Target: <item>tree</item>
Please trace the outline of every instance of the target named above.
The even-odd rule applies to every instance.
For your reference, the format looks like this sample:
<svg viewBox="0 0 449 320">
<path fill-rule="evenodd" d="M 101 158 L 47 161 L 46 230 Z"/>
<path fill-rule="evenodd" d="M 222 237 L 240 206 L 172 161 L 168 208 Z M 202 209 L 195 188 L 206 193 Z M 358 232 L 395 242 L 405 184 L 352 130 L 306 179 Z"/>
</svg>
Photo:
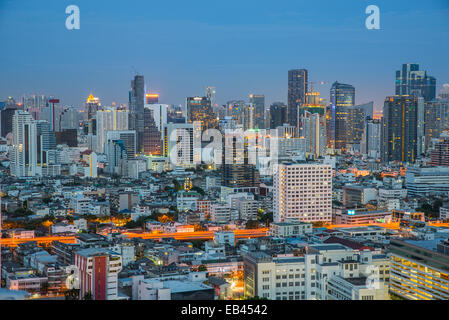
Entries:
<svg viewBox="0 0 449 320">
<path fill-rule="evenodd" d="M 198 267 L 197 271 L 198 269 L 198 273 L 199 272 L 207 271 L 207 267 L 203 264 L 202 264 Z"/>
<path fill-rule="evenodd" d="M 257 229 L 259 227 L 259 223 L 257 221 L 253 220 L 248 220 L 246 223 L 246 229 Z"/>
</svg>

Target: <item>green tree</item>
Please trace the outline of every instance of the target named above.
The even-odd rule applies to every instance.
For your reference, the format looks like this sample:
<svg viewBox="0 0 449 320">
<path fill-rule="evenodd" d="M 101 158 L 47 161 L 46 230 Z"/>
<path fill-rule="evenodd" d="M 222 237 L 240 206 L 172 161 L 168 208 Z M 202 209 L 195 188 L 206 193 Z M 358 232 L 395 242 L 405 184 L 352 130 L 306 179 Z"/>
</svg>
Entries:
<svg viewBox="0 0 449 320">
<path fill-rule="evenodd" d="M 207 267 L 203 264 L 201 264 L 198 268 L 198 272 L 200 272 L 207 271 Z"/>
</svg>

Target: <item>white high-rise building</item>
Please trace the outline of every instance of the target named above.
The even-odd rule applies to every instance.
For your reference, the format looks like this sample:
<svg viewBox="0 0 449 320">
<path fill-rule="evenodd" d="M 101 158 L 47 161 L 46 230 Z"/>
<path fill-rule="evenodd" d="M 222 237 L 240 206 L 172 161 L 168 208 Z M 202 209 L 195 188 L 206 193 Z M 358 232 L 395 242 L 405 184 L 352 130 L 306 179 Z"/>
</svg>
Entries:
<svg viewBox="0 0 449 320">
<path fill-rule="evenodd" d="M 105 135 L 107 131 L 124 130 L 128 130 L 128 120 L 129 110 L 120 110 L 112 107 L 108 107 L 103 110 L 97 112 L 96 118 L 97 124 L 97 148 L 95 151 L 99 153 L 104 153 Z"/>
<path fill-rule="evenodd" d="M 274 193 L 273 205 L 274 215 L 274 222 L 280 222 L 292 219 L 308 222 L 320 221 L 331 222 L 332 218 L 332 170 L 331 165 L 311 163 L 303 163 L 299 164 L 280 164 L 274 178 L 274 183 L 273 187 Z"/>
<path fill-rule="evenodd" d="M 314 159 L 325 155 L 326 149 L 326 124 L 325 117 L 317 113 L 312 113 L 304 110 L 304 113 L 301 117 L 302 129 L 300 135 L 305 138 L 306 144 L 306 154 L 311 156 Z"/>
<path fill-rule="evenodd" d="M 163 147 L 163 152 L 164 156 L 169 157 L 172 165 L 173 166 L 192 167 L 201 161 L 201 134 L 198 138 L 198 131 L 201 132 L 201 127 L 199 123 L 195 122 L 194 123 L 180 124 L 169 123 L 164 126 L 162 137 Z"/>
<path fill-rule="evenodd" d="M 160 132 L 162 132 L 162 130 L 165 124 L 167 124 L 167 116 L 169 105 L 167 104 L 145 104 L 145 108 L 147 108 L 153 111 L 153 116 L 155 124 Z"/>
<path fill-rule="evenodd" d="M 37 173 L 37 130 L 36 123 L 30 113 L 19 110 L 18 109 L 14 114 L 12 123 L 14 144 L 13 142 L 12 155 L 11 174 L 17 177 L 26 177 L 35 176 Z"/>
</svg>

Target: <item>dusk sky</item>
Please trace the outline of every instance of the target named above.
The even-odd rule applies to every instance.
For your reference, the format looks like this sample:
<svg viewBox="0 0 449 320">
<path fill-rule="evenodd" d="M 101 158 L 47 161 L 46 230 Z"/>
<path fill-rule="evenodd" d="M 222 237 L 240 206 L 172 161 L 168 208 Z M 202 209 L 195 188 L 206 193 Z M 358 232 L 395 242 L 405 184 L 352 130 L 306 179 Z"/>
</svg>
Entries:
<svg viewBox="0 0 449 320">
<path fill-rule="evenodd" d="M 57 96 L 64 105 L 82 106 L 90 92 L 99 97 L 104 105 L 110 105 L 112 101 L 127 104 L 130 81 L 137 72 L 145 76 L 145 82 L 152 92 L 160 93 L 160 103 L 183 104 L 186 96 L 203 95 L 206 85 L 216 86 L 216 101 L 221 104 L 233 99 L 247 100 L 250 93 L 265 94 L 267 104 L 276 101 L 287 101 L 287 70 L 297 68 L 309 69 L 309 81 L 327 81 L 327 85 L 315 86 L 324 99 L 329 99 L 329 87 L 335 81 L 351 84 L 356 87 L 356 104 L 374 100 L 376 108 L 381 107 L 385 96 L 394 94 L 394 75 L 404 62 L 420 63 L 420 68 L 437 78 L 437 94 L 443 83 L 449 83 L 449 0 L 404 1 L 400 0 L 317 0 L 313 1 L 219 0 L 164 1 L 48 0 L 0 0 L 0 102 L 13 95 L 17 100 L 24 94 L 44 94 Z M 380 30 L 366 30 L 365 25 L 365 8 L 370 4 L 379 6 L 381 14 Z M 73 3 L 80 8 L 80 30 L 67 30 L 65 8 Z"/>
</svg>

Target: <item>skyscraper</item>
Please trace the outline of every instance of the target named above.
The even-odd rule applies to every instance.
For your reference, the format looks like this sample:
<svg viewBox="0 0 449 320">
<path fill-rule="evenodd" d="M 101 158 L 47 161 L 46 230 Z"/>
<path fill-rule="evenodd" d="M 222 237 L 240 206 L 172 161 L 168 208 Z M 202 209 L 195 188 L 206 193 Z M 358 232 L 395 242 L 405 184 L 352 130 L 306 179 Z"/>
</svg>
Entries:
<svg viewBox="0 0 449 320">
<path fill-rule="evenodd" d="M 126 110 L 120 110 L 110 107 L 108 107 L 103 110 L 97 112 L 96 118 L 97 136 L 97 144 L 96 151 L 99 153 L 103 153 L 105 141 L 105 131 L 122 130 L 128 130 L 128 126 L 129 122 L 128 120 L 129 112 Z M 135 153 L 139 152 L 136 149 Z M 135 147 L 137 148 L 137 143 Z"/>
<path fill-rule="evenodd" d="M 331 165 L 307 163 L 302 164 L 280 164 L 273 178 L 273 216 L 274 222 L 281 222 L 292 219 L 308 222 L 320 221 L 331 222 L 332 218 L 332 170 Z"/>
<path fill-rule="evenodd" d="M 144 153 L 147 155 L 161 155 L 161 132 L 158 128 L 155 121 L 153 109 L 149 108 L 145 105 L 144 114 Z"/>
<path fill-rule="evenodd" d="M 304 112 L 300 117 L 301 127 L 300 136 L 305 138 L 306 150 L 306 155 L 310 155 L 314 159 L 325 155 L 326 149 L 326 124 L 325 115 L 318 113 L 312 113 L 308 111 L 304 111 Z"/>
<path fill-rule="evenodd" d="M 283 124 L 288 123 L 288 107 L 282 102 L 275 102 L 271 104 L 270 109 L 270 128 L 274 129 L 280 126 L 283 126 Z"/>
<path fill-rule="evenodd" d="M 419 96 L 423 97 L 425 101 L 430 101 L 436 98 L 436 79 L 433 77 L 427 75 L 426 71 L 419 70 L 419 64 L 413 64 L 409 63 L 407 64 L 403 64 L 401 70 L 396 71 L 395 91 L 395 95 L 408 95 Z"/>
<path fill-rule="evenodd" d="M 305 96 L 308 91 L 308 71 L 305 69 L 296 69 L 288 71 L 288 123 L 293 126 L 298 126 L 298 109 L 305 101 Z"/>
<path fill-rule="evenodd" d="M 37 174 L 37 133 L 36 122 L 29 113 L 21 110 L 16 110 L 16 111 L 13 117 L 12 125 L 13 137 L 14 141 L 12 151 L 11 174 L 19 178 L 34 176 Z"/>
<path fill-rule="evenodd" d="M 370 157 L 375 159 L 380 157 L 381 133 L 381 125 L 380 121 L 376 119 L 372 119 L 368 118 L 365 122 L 365 126 L 362 137 L 361 142 L 361 152 L 368 155 Z"/>
<path fill-rule="evenodd" d="M 186 123 L 192 123 L 196 121 L 201 121 L 201 130 L 203 131 L 207 129 L 218 129 L 218 120 L 216 115 L 212 108 L 211 103 L 208 97 L 186 97 Z"/>
<path fill-rule="evenodd" d="M 254 124 L 255 128 L 262 129 L 266 128 L 265 127 L 265 95 L 250 94 L 250 104 L 253 105 L 254 109 Z"/>
<path fill-rule="evenodd" d="M 143 142 L 144 120 L 144 110 L 145 96 L 145 92 L 144 75 L 136 75 L 131 82 L 131 87 L 129 103 L 130 108 L 129 121 L 129 130 L 136 130 L 137 138 L 137 150 L 139 153 L 143 151 Z"/>
<path fill-rule="evenodd" d="M 418 98 L 407 95 L 405 96 L 395 96 L 387 97 L 384 103 L 382 123 L 382 131 L 381 160 L 384 162 L 394 161 L 407 162 L 414 162 L 417 155 L 417 120 Z"/>
<path fill-rule="evenodd" d="M 352 85 L 335 82 L 332 86 L 330 92 L 330 99 L 331 103 L 327 113 L 327 127 L 328 131 L 327 138 L 328 147 L 335 149 L 346 149 L 346 144 L 348 140 L 347 124 L 348 118 L 348 109 L 354 107 L 355 97 L 355 89 Z"/>
<path fill-rule="evenodd" d="M 89 120 L 95 118 L 96 114 L 97 111 L 101 110 L 101 103 L 99 98 L 95 97 L 91 94 L 90 94 L 86 101 L 85 106 L 85 111 L 84 109 L 85 115 L 85 120 Z"/>
</svg>

